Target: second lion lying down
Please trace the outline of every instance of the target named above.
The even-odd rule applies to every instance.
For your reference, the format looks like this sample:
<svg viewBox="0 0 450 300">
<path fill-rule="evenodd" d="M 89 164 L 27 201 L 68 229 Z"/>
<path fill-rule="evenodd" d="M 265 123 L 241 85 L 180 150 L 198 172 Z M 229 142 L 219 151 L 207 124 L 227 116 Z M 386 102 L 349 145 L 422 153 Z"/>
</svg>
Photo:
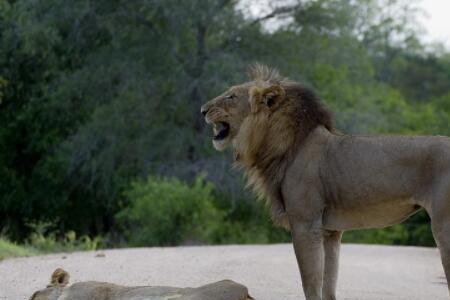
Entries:
<svg viewBox="0 0 450 300">
<path fill-rule="evenodd" d="M 88 299 L 109 300 L 210 300 L 249 300 L 253 299 L 248 295 L 248 291 L 246 287 L 230 280 L 225 280 L 206 285 L 196 288 L 158 287 L 147 286 L 129 287 L 109 283 L 92 281 L 75 283 L 70 286 L 67 286 L 69 282 L 69 274 L 62 269 L 58 268 L 53 273 L 51 277 L 50 283 L 45 289 L 37 291 L 31 296 L 30 300 L 84 300 Z"/>
</svg>

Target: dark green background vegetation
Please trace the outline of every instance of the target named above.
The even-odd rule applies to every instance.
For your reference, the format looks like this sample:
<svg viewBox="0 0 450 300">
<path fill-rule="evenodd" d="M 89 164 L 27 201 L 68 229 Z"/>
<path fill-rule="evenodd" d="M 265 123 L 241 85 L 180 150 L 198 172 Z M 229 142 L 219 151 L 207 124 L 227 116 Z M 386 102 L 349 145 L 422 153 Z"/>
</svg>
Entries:
<svg viewBox="0 0 450 300">
<path fill-rule="evenodd" d="M 211 147 L 210 132 L 199 114 L 200 105 L 233 84 L 246 80 L 246 67 L 257 61 L 277 67 L 284 75 L 313 87 L 335 115 L 337 127 L 345 133 L 386 133 L 450 135 L 450 53 L 440 46 L 425 45 L 419 40 L 420 30 L 416 27 L 414 1 L 348 0 L 292 1 L 290 5 L 267 10 L 256 17 L 245 15 L 234 0 L 138 0 L 132 1 L 90 0 L 0 0 L 0 234 L 11 240 L 39 245 L 39 237 L 53 241 L 71 241 L 82 235 L 90 244 L 99 235 L 105 246 L 130 245 L 164 245 L 210 243 L 259 243 L 289 241 L 289 234 L 272 226 L 264 209 L 244 187 L 242 175 L 230 167 L 231 155 L 215 152 Z M 382 230 L 349 232 L 343 237 L 346 241 L 374 243 L 433 245 L 426 214 L 420 213 L 404 224 Z M 282 27 L 273 25 L 274 17 L 284 20 Z"/>
</svg>

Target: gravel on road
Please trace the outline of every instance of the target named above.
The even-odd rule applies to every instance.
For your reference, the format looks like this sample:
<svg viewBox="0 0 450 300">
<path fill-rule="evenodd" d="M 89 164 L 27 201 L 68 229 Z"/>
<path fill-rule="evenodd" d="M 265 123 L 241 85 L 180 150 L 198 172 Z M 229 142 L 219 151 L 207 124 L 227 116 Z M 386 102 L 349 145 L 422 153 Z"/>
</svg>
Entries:
<svg viewBox="0 0 450 300">
<path fill-rule="evenodd" d="M 224 279 L 231 279 L 247 286 L 252 296 L 258 300 L 295 300 L 304 299 L 295 257 L 292 246 L 288 244 L 276 245 L 214 246 L 175 247 L 171 248 L 144 248 L 122 249 L 56 254 L 24 258 L 7 259 L 0 262 L 0 299 L 17 300 L 28 299 L 34 291 L 45 287 L 51 274 L 56 268 L 61 267 L 70 273 L 70 283 L 93 280 L 126 285 L 159 285 L 184 287 L 201 285 Z M 338 300 L 449 300 L 448 290 L 438 250 L 434 248 L 352 245 L 343 245 L 341 252 L 340 272 L 338 286 Z"/>
</svg>

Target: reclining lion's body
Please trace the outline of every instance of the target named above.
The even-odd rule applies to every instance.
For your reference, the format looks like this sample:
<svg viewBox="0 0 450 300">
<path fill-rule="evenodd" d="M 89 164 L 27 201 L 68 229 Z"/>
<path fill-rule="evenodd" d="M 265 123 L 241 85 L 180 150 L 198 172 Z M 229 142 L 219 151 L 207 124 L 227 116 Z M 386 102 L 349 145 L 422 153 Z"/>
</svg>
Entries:
<svg viewBox="0 0 450 300">
<path fill-rule="evenodd" d="M 52 275 L 51 281 L 47 288 L 36 292 L 31 296 L 30 300 L 248 300 L 253 299 L 248 295 L 248 291 L 246 287 L 230 280 L 225 280 L 206 285 L 196 288 L 184 288 L 157 286 L 144 286 L 130 287 L 118 285 L 110 283 L 90 281 L 77 283 L 67 286 L 69 276 L 67 272 L 61 269 L 56 269 Z"/>
<path fill-rule="evenodd" d="M 178 300 L 247 300 L 247 289 L 243 286 L 231 281 L 223 281 L 196 288 L 155 287 L 144 286 L 140 287 L 129 287 L 117 285 L 109 283 L 90 281 L 92 282 L 82 282 L 73 284 L 69 287 L 63 289 L 58 297 L 52 298 L 47 298 L 44 300 L 84 300 L 88 299 L 115 300 Z M 39 300 L 38 297 L 32 300 Z M 55 297 L 58 294 L 54 293 Z"/>
</svg>

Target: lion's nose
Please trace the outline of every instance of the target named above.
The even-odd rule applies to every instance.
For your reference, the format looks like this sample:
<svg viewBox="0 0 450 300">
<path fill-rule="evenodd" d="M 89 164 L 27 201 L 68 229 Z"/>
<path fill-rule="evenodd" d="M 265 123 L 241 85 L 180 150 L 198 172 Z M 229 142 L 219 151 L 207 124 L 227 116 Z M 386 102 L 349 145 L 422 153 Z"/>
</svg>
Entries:
<svg viewBox="0 0 450 300">
<path fill-rule="evenodd" d="M 208 109 L 204 107 L 202 107 L 201 109 L 201 113 L 203 116 L 207 116 L 206 115 L 208 111 Z"/>
</svg>

